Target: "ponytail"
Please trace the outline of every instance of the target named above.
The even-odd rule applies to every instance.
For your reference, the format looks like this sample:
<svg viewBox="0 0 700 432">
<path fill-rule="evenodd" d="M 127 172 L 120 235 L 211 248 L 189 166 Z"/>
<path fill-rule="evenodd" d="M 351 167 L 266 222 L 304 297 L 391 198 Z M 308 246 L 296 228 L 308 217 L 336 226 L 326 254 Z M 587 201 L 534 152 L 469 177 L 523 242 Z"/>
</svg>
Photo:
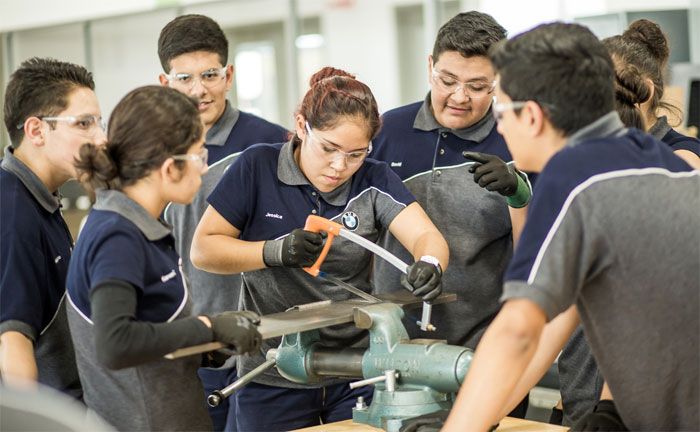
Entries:
<svg viewBox="0 0 700 432">
<path fill-rule="evenodd" d="M 106 188 L 107 189 L 119 189 L 119 182 L 118 178 L 119 172 L 115 163 L 108 153 L 109 149 L 108 145 L 100 146 L 90 143 L 86 143 L 81 146 L 79 150 L 79 157 L 74 161 L 78 172 L 78 179 L 92 195 L 96 189 Z"/>
</svg>

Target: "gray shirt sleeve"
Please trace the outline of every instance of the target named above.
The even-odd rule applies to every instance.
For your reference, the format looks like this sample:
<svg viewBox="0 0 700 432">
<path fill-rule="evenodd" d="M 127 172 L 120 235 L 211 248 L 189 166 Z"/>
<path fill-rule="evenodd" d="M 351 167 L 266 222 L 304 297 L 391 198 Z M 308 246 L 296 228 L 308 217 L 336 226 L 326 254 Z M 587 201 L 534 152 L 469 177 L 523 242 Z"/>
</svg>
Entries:
<svg viewBox="0 0 700 432">
<path fill-rule="evenodd" d="M 33 342 L 36 342 L 38 335 L 35 329 L 30 325 L 22 321 L 16 320 L 8 320 L 0 323 L 0 335 L 6 332 L 10 331 L 14 331 L 18 332 L 22 334 Z"/>
<path fill-rule="evenodd" d="M 539 249 L 527 281 L 511 280 L 505 283 L 502 301 L 514 298 L 528 298 L 540 306 L 546 314 L 549 321 L 575 303 L 584 283 L 599 276 L 602 270 L 608 266 L 614 258 L 611 254 L 611 248 L 605 246 L 606 239 L 601 233 L 596 215 L 590 213 L 591 206 L 586 204 L 588 194 L 584 192 L 573 199 L 568 208 L 564 208 L 550 229 L 545 240 Z"/>
</svg>

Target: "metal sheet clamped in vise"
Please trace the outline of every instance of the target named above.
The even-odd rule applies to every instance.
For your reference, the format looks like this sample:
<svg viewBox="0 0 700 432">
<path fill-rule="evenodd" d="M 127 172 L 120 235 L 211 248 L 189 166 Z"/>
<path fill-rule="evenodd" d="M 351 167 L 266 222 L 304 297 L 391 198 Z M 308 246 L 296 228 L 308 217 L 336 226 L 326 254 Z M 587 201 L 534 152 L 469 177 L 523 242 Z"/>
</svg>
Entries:
<svg viewBox="0 0 700 432">
<path fill-rule="evenodd" d="M 328 377 L 362 378 L 351 386 L 374 385 L 375 389 L 371 404 L 367 406 L 364 400 L 358 400 L 353 412 L 353 421 L 383 428 L 390 432 L 398 431 L 405 420 L 440 410 L 449 409 L 472 361 L 473 352 L 465 347 L 448 345 L 442 341 L 422 339 L 410 340 L 402 323 L 403 311 L 399 305 L 384 302 L 369 304 L 356 303 L 352 308 L 352 320 L 358 328 L 367 329 L 369 333 L 369 348 L 329 348 L 322 345 L 319 332 L 315 329 L 284 335 L 278 348 L 267 351 L 266 362 L 244 376 L 227 388 L 210 395 L 209 403 L 215 405 L 266 370 L 275 366 L 281 375 L 292 382 L 304 384 L 317 383 Z M 337 304 L 318 307 L 317 315 L 323 315 L 339 308 Z"/>
<path fill-rule="evenodd" d="M 333 277 L 322 272 L 320 268 L 328 253 L 335 237 L 339 236 L 359 245 L 372 252 L 394 266 L 405 275 L 409 266 L 387 250 L 368 240 L 346 229 L 341 225 L 337 223 L 316 215 L 308 215 L 304 229 L 313 232 L 326 232 L 328 235 L 326 242 L 318 259 L 312 266 L 304 269 L 307 273 L 315 277 L 321 276 L 357 295 L 370 301 L 372 300 L 367 293 L 357 293 L 358 289 L 351 286 Z M 417 322 L 422 331 L 433 331 L 437 329 L 431 324 L 432 302 L 423 302 L 423 306 L 421 320 Z"/>
</svg>

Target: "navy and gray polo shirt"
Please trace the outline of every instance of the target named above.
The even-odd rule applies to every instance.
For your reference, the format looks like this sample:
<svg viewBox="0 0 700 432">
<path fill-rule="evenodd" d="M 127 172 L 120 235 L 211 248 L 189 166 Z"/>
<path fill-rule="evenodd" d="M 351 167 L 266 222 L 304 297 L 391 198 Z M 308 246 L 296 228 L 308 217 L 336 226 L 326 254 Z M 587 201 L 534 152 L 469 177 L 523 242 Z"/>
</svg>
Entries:
<svg viewBox="0 0 700 432">
<path fill-rule="evenodd" d="M 227 99 L 225 109 L 221 116 L 206 134 L 205 145 L 209 153 L 208 158 L 209 164 L 213 165 L 225 157 L 242 151 L 253 144 L 262 143 L 274 143 L 286 141 L 289 133 L 285 128 L 249 113 L 243 112 L 233 107 Z"/>
<path fill-rule="evenodd" d="M 236 310 L 238 305 L 241 281 L 239 275 L 222 275 L 205 272 L 194 267 L 189 257 L 192 240 L 196 228 L 208 205 L 206 200 L 220 180 L 225 172 L 243 150 L 254 144 L 263 143 L 275 143 L 285 141 L 288 133 L 286 129 L 247 113 L 242 112 L 232 107 L 227 101 L 226 109 L 222 115 L 207 133 L 206 146 L 209 152 L 210 164 L 208 172 L 202 176 L 202 185 L 191 203 L 187 205 L 173 203 L 169 204 L 164 213 L 165 220 L 172 225 L 177 250 L 183 260 L 183 269 L 188 280 L 192 298 L 193 314 L 208 314 Z"/>
<path fill-rule="evenodd" d="M 256 145 L 243 152 L 228 170 L 208 200 L 212 207 L 241 232 L 240 239 L 248 241 L 274 240 L 283 237 L 294 229 L 303 227 L 308 215 L 315 214 L 341 223 L 348 229 L 372 241 L 377 241 L 381 230 L 386 229 L 400 212 L 415 200 L 399 179 L 384 163 L 367 159 L 351 180 L 329 193 L 320 192 L 309 183 L 295 161 L 293 142 L 268 145 Z M 355 297 L 336 285 L 309 275 L 300 269 L 275 267 L 244 273 L 240 308 L 264 314 L 282 312 L 293 306 L 330 299 L 343 300 Z M 367 292 L 373 291 L 369 279 L 372 253 L 361 247 L 342 238 L 336 238 L 321 269 Z M 329 346 L 356 346 L 363 342 L 364 334 L 353 326 L 335 326 L 321 330 L 322 339 Z M 279 376 L 276 371 L 269 371 L 256 379 L 259 383 L 283 387 L 302 388 L 309 387 L 292 383 Z M 245 373 L 264 361 L 262 355 L 240 357 L 239 374 Z M 263 351 L 277 347 L 279 343 L 279 339 L 263 341 Z"/>
<path fill-rule="evenodd" d="M 202 430 L 212 427 L 201 397 L 203 389 L 196 372 L 202 359 L 197 355 L 176 360 L 161 359 L 121 370 L 109 370 L 98 362 L 95 347 L 93 322 L 91 318 L 90 293 L 93 288 L 110 279 L 122 280 L 132 285 L 138 292 L 136 320 L 162 324 L 191 315 L 187 288 L 181 269 L 181 261 L 174 247 L 174 241 L 169 228 L 155 219 L 142 207 L 121 192 L 112 190 L 97 191 L 97 200 L 90 213 L 75 249 L 67 280 L 68 302 L 68 316 L 87 405 L 119 430 Z"/>
<path fill-rule="evenodd" d="M 484 331 L 499 309 L 499 298 L 502 292 L 502 277 L 512 253 L 512 230 L 510 216 L 505 198 L 496 192 L 490 192 L 476 184 L 468 170 L 473 163 L 463 158 L 462 151 L 482 152 L 495 155 L 507 162 L 513 160 L 503 139 L 496 129 L 495 121 L 489 110 L 484 118 L 471 127 L 461 130 L 446 129 L 437 122 L 430 108 L 430 93 L 425 100 L 389 111 L 383 115 L 383 126 L 377 138 L 373 142 L 374 148 L 371 157 L 384 161 L 398 174 L 448 242 L 450 254 L 449 266 L 442 278 L 443 291 L 457 294 L 457 301 L 435 307 L 432 319 L 438 330 L 429 337 L 445 339 L 450 343 L 474 348 Z M 381 260 L 375 260 L 375 285 L 380 289 L 388 291 L 398 289 L 400 281 L 400 272 Z M 393 236 L 387 234 L 381 245 L 407 261 L 410 255 Z M 415 325 L 415 320 L 406 326 L 411 337 L 426 337 Z"/>
<path fill-rule="evenodd" d="M 658 118 L 657 122 L 651 127 L 648 133 L 670 146 L 674 150 L 686 150 L 700 156 L 700 140 L 696 138 L 683 135 L 674 130 L 668 123 L 666 116 L 663 116 Z"/>
<path fill-rule="evenodd" d="M 9 331 L 17 331 L 33 341 L 39 382 L 67 393 L 77 398 L 82 394 L 67 322 L 65 304 L 65 282 L 73 244 L 70 233 L 61 214 L 59 196 L 51 193 L 32 170 L 13 155 L 13 149 L 7 146 L 0 168 L 0 334 Z"/>
<path fill-rule="evenodd" d="M 698 267 L 700 260 L 700 171 L 694 171 L 666 145 L 636 129 L 624 130 L 616 112 L 611 112 L 571 137 L 567 146 L 551 158 L 538 177 L 525 228 L 505 277 L 503 300 L 526 298 L 538 304 L 550 320 L 573 304 L 577 306 L 588 341 L 602 373 L 611 388 L 620 415 L 630 430 L 696 430 L 700 428 L 699 405 L 700 347 L 700 297 Z"/>
</svg>

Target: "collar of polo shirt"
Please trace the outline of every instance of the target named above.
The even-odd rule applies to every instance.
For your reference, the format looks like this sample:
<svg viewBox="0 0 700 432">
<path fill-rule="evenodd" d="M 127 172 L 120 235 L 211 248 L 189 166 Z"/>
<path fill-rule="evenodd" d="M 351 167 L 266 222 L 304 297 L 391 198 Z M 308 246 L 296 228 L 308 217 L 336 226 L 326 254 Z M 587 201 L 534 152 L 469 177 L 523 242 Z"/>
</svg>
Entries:
<svg viewBox="0 0 700 432">
<path fill-rule="evenodd" d="M 167 226 L 154 218 L 140 205 L 131 199 L 121 191 L 100 189 L 96 191 L 96 202 L 93 208 L 99 210 L 112 211 L 122 216 L 136 225 L 149 241 L 155 241 L 163 238 L 171 234 L 171 229 Z"/>
<path fill-rule="evenodd" d="M 225 109 L 221 116 L 207 132 L 205 140 L 205 145 L 224 146 L 226 143 L 231 131 L 240 117 L 240 111 L 232 106 L 227 99 Z"/>
<path fill-rule="evenodd" d="M 307 185 L 313 188 L 299 167 L 294 157 L 294 142 L 291 140 L 283 145 L 279 155 L 277 173 L 279 180 L 288 185 L 293 186 L 300 186 Z M 328 203 L 334 206 L 343 206 L 347 204 L 349 196 L 352 180 L 352 178 L 347 181 L 332 191 L 328 192 L 317 191 L 322 198 Z"/>
<path fill-rule="evenodd" d="M 461 139 L 470 141 L 479 142 L 483 141 L 491 132 L 495 125 L 495 121 L 490 108 L 484 117 L 472 126 L 462 129 L 448 129 L 438 123 L 431 109 L 431 97 L 429 91 L 419 110 L 414 121 L 413 127 L 419 130 L 426 131 L 438 130 L 440 132 L 449 132 Z"/>
<path fill-rule="evenodd" d="M 36 200 L 48 213 L 53 213 L 60 208 L 60 195 L 52 194 L 35 173 L 21 161 L 13 155 L 13 150 L 11 146 L 7 146 L 2 161 L 1 168 L 16 175 L 29 191 Z"/>
<path fill-rule="evenodd" d="M 619 136 L 625 133 L 626 129 L 619 116 L 616 111 L 612 111 L 580 129 L 573 134 L 569 136 L 566 145 L 569 146 L 574 146 L 583 140 L 602 137 L 613 136 Z"/>
</svg>

